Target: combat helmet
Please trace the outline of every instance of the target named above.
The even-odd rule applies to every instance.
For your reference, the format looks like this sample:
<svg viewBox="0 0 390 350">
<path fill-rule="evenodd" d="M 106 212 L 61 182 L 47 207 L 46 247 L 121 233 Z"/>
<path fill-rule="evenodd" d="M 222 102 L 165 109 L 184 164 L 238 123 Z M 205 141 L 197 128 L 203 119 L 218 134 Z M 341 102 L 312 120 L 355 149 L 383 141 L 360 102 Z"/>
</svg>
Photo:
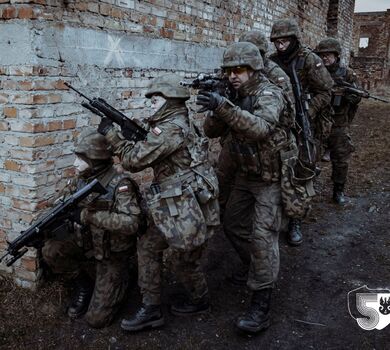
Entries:
<svg viewBox="0 0 390 350">
<path fill-rule="evenodd" d="M 282 19 L 278 20 L 273 24 L 270 37 L 270 41 L 272 42 L 279 38 L 286 37 L 295 37 L 298 41 L 301 37 L 301 33 L 298 24 L 295 19 L 291 18 L 287 19 Z"/>
<path fill-rule="evenodd" d="M 268 51 L 268 40 L 266 37 L 262 32 L 258 31 L 248 31 L 250 32 L 246 32 L 239 38 L 239 42 L 249 42 L 254 44 L 259 50 L 262 56 L 264 56 Z"/>
<path fill-rule="evenodd" d="M 83 156 L 90 160 L 94 160 L 98 161 L 111 159 L 112 153 L 109 149 L 109 145 L 105 137 L 94 130 L 91 129 L 87 130 L 83 130 L 78 137 L 78 141 L 74 153 L 77 155 Z"/>
<path fill-rule="evenodd" d="M 147 91 L 144 95 L 148 98 L 151 98 L 155 94 L 159 94 L 166 98 L 190 99 L 190 94 L 189 90 L 185 86 L 181 86 L 179 82 L 183 79 L 179 75 L 172 73 L 168 74 L 158 77 L 154 78 L 150 83 Z"/>
<path fill-rule="evenodd" d="M 321 40 L 317 46 L 315 50 L 316 53 L 324 53 L 328 52 L 335 53 L 339 56 L 341 55 L 342 51 L 341 45 L 339 41 L 337 39 L 330 37 L 327 38 L 322 40 Z"/>
<path fill-rule="evenodd" d="M 247 42 L 238 42 L 229 46 L 225 51 L 223 57 L 223 63 L 221 67 L 224 68 L 234 67 L 241 66 L 248 66 L 255 71 L 263 69 L 264 65 L 262 57 L 259 50 L 253 43 Z"/>
</svg>

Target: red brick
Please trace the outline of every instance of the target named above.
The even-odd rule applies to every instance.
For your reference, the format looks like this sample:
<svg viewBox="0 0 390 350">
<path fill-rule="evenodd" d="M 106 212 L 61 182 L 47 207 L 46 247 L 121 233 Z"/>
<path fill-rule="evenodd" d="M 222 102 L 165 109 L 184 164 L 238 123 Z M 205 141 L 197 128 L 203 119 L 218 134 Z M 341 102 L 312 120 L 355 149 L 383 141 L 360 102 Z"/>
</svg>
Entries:
<svg viewBox="0 0 390 350">
<path fill-rule="evenodd" d="M 36 271 L 37 267 L 38 267 L 37 263 L 37 259 L 35 258 L 27 258 L 23 257 L 21 260 L 22 266 L 28 271 Z"/>
<path fill-rule="evenodd" d="M 23 19 L 30 19 L 35 17 L 34 15 L 33 8 L 31 7 L 21 7 L 23 8 L 19 8 L 18 13 L 18 18 Z"/>
<path fill-rule="evenodd" d="M 12 171 L 19 171 L 21 166 L 20 165 L 20 164 L 12 160 L 5 160 L 4 163 L 4 169 Z"/>
<path fill-rule="evenodd" d="M 13 6 L 9 6 L 11 7 L 4 8 L 2 12 L 2 18 L 5 19 L 11 19 L 16 18 L 16 8 Z"/>
<path fill-rule="evenodd" d="M 3 112 L 4 116 L 7 118 L 16 118 L 17 116 L 17 109 L 13 107 L 4 107 Z"/>
<path fill-rule="evenodd" d="M 0 121 L 0 131 L 7 131 L 9 130 L 9 126 L 8 122 L 2 121 Z"/>
</svg>

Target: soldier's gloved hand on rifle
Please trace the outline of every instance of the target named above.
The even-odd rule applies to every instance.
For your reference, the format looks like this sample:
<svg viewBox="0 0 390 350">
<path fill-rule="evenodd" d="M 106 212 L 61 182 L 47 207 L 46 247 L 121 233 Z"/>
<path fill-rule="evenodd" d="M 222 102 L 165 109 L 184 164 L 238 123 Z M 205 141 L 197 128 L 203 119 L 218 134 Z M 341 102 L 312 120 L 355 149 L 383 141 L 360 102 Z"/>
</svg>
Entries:
<svg viewBox="0 0 390 350">
<path fill-rule="evenodd" d="M 105 136 L 112 127 L 113 129 L 113 124 L 112 120 L 109 119 L 105 117 L 104 116 L 101 120 L 97 130 L 99 133 Z"/>
<path fill-rule="evenodd" d="M 215 92 L 210 92 L 200 90 L 197 96 L 196 103 L 198 105 L 204 106 L 197 112 L 204 112 L 208 110 L 212 111 L 216 109 L 225 102 L 226 98 Z"/>
<path fill-rule="evenodd" d="M 358 104 L 361 100 L 361 97 L 355 94 L 347 94 L 346 93 L 345 98 L 350 104 L 354 105 Z"/>
<path fill-rule="evenodd" d="M 82 213 L 82 212 L 84 208 L 83 208 L 78 207 L 74 209 L 70 215 L 70 220 L 77 223 L 77 224 L 82 225 L 81 217 Z"/>
</svg>

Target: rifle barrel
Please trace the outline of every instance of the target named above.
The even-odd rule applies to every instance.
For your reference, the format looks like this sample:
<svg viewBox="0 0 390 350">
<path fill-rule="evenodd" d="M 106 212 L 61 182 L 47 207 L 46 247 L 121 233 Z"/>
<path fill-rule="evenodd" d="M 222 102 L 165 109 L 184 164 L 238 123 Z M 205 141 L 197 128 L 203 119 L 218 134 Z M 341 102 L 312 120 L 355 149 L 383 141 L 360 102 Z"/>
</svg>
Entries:
<svg viewBox="0 0 390 350">
<path fill-rule="evenodd" d="M 68 82 L 64 82 L 64 86 L 65 85 L 74 91 L 81 96 L 86 99 L 90 102 L 92 101 L 92 100 L 82 93 L 75 88 L 70 84 Z"/>
</svg>

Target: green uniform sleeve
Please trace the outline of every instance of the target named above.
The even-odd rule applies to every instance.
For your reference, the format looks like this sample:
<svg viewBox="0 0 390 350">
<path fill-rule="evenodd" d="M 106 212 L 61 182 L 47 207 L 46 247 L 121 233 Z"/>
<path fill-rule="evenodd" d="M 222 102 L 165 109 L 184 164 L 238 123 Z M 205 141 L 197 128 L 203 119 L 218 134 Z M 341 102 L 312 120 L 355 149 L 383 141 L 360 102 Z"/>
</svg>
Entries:
<svg viewBox="0 0 390 350">
<path fill-rule="evenodd" d="M 115 232 L 119 232 L 125 235 L 134 235 L 137 233 L 139 225 L 141 212 L 134 187 L 131 181 L 124 179 L 117 185 L 115 193 L 115 200 L 112 211 L 106 210 L 93 211 L 83 210 L 81 220 L 83 224 L 89 224 L 108 231 Z"/>
<path fill-rule="evenodd" d="M 218 117 L 220 118 L 234 130 L 249 139 L 256 140 L 260 140 L 268 137 L 279 123 L 280 116 L 285 106 L 281 90 L 277 87 L 272 85 L 262 91 L 257 97 L 253 107 L 254 111 L 252 113 L 232 104 L 231 102 L 227 100 L 215 111 Z"/>
<path fill-rule="evenodd" d="M 114 154 L 120 158 L 123 167 L 133 172 L 138 172 L 148 167 L 152 167 L 156 162 L 160 162 L 163 159 L 182 147 L 184 140 L 184 136 L 181 128 L 173 123 L 166 122 L 160 124 L 150 132 L 149 132 L 146 140 L 135 143 L 124 140 L 117 142 L 112 145 L 114 149 Z"/>
<path fill-rule="evenodd" d="M 320 111 L 324 108 L 331 103 L 331 90 L 334 84 L 330 74 L 324 65 L 321 59 L 315 54 L 311 52 L 308 55 L 305 62 L 305 69 L 308 73 L 306 74 L 308 81 L 308 85 L 310 90 L 311 98 L 309 102 L 309 116 L 314 119 Z"/>
</svg>

